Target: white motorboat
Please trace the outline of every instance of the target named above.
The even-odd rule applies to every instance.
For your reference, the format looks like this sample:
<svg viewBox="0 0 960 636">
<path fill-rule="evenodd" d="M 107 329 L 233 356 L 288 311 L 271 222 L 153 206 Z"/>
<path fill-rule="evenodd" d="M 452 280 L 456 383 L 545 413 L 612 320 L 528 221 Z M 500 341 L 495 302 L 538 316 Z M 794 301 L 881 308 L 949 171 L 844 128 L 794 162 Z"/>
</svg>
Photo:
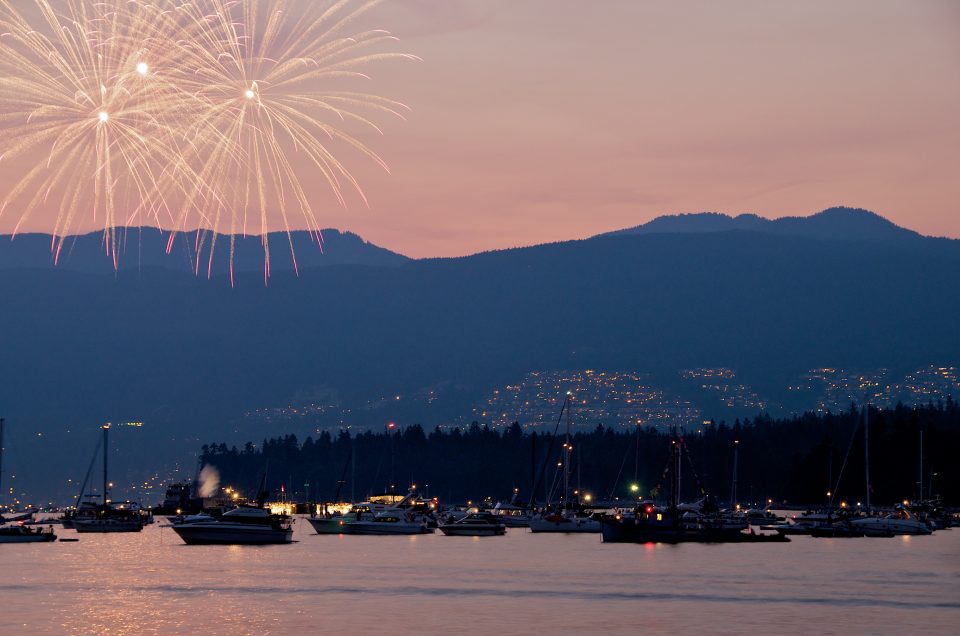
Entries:
<svg viewBox="0 0 960 636">
<path fill-rule="evenodd" d="M 787 523 L 786 518 L 778 516 L 772 512 L 766 509 L 748 509 L 743 514 L 743 519 L 747 521 L 750 526 L 768 526 L 783 525 Z"/>
<path fill-rule="evenodd" d="M 284 544 L 293 542 L 293 532 L 290 518 L 284 515 L 274 515 L 264 508 L 251 506 L 241 506 L 223 514 L 219 519 L 195 517 L 187 521 L 172 524 L 172 528 L 185 543 L 191 545 L 213 544 L 230 545 L 240 544 L 247 545 Z"/>
<path fill-rule="evenodd" d="M 29 543 L 52 542 L 57 539 L 51 528 L 49 532 L 45 532 L 41 529 L 34 529 L 20 525 L 8 525 L 10 526 L 0 527 L 0 544 L 5 543 Z"/>
<path fill-rule="evenodd" d="M 339 514 L 335 513 L 332 515 L 306 518 L 317 534 L 348 534 L 352 533 L 351 526 L 356 519 L 356 513 Z"/>
<path fill-rule="evenodd" d="M 344 511 L 341 504 L 324 505 L 322 513 L 307 519 L 317 534 L 354 534 L 354 524 L 363 521 L 369 521 L 384 513 L 391 513 L 402 516 L 409 513 L 412 517 L 420 519 L 429 525 L 431 521 L 424 512 L 430 510 L 430 502 L 423 501 L 413 491 L 404 496 L 393 493 L 386 493 L 371 496 L 367 501 L 355 504 Z"/>
<path fill-rule="evenodd" d="M 508 527 L 529 527 L 532 514 L 532 509 L 518 506 L 511 503 L 497 503 L 492 512 L 496 516 Z"/>
<path fill-rule="evenodd" d="M 928 524 L 912 516 L 904 510 L 897 514 L 857 518 L 850 521 L 852 526 L 867 533 L 891 533 L 895 535 L 931 535 L 933 531 Z"/>
<path fill-rule="evenodd" d="M 506 527 L 501 517 L 486 512 L 484 513 L 472 513 L 456 521 L 449 523 L 440 524 L 439 528 L 444 535 L 453 536 L 488 536 L 505 535 Z"/>
<path fill-rule="evenodd" d="M 389 510 L 378 514 L 369 519 L 361 518 L 349 523 L 349 534 L 358 535 L 407 535 L 432 533 L 433 529 L 428 527 L 424 517 L 411 511 L 395 510 Z"/>
<path fill-rule="evenodd" d="M 532 517 L 529 524 L 531 532 L 538 533 L 601 533 L 602 523 L 597 518 L 578 516 L 570 512 L 562 514 L 554 512 Z"/>
</svg>

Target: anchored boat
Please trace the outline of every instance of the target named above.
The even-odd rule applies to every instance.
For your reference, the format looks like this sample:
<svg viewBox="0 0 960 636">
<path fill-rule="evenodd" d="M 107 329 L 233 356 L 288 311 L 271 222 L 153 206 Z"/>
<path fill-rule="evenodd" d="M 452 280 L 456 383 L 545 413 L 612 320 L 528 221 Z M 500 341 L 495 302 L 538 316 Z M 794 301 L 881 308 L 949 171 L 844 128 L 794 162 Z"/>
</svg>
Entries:
<svg viewBox="0 0 960 636">
<path fill-rule="evenodd" d="M 9 525 L 11 526 L 0 527 L 0 544 L 7 543 L 30 543 L 51 542 L 56 541 L 57 537 L 53 532 L 51 528 L 47 533 L 40 528 L 34 529 L 20 525 Z"/>
<path fill-rule="evenodd" d="M 488 512 L 479 512 L 470 514 L 456 521 L 439 525 L 440 532 L 448 536 L 490 536 L 505 535 L 506 527 L 500 518 Z"/>
<path fill-rule="evenodd" d="M 213 544 L 230 545 L 241 544 L 248 545 L 287 544 L 293 541 L 292 521 L 285 515 L 271 514 L 269 510 L 256 506 L 241 506 L 224 513 L 219 519 L 199 515 L 171 526 L 175 533 L 188 545 L 208 545 Z"/>
</svg>

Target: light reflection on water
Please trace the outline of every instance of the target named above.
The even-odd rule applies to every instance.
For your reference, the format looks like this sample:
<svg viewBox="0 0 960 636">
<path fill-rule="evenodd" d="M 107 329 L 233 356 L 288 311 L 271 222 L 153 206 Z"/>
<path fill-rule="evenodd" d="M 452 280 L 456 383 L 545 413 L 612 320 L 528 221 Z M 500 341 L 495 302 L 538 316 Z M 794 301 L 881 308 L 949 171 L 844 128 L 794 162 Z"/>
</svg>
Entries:
<svg viewBox="0 0 960 636">
<path fill-rule="evenodd" d="M 907 630 L 910 634 L 956 633 L 960 612 L 960 528 L 928 537 L 883 539 L 813 539 L 799 536 L 790 544 L 734 545 L 602 545 L 597 535 L 533 535 L 524 530 L 509 530 L 506 537 L 466 538 L 435 535 L 404 537 L 315 536 L 305 521 L 297 521 L 295 544 L 284 546 L 186 546 L 169 530 L 154 525 L 137 535 L 82 535 L 77 543 L 0 545 L 0 632 L 117 634 L 150 633 L 264 634 L 269 633 L 388 630 L 393 633 L 528 634 L 531 630 L 558 633 L 660 633 L 741 634 L 757 628 L 815 628 L 820 633 L 865 634 Z M 57 530 L 61 536 L 78 536 L 71 531 Z"/>
</svg>

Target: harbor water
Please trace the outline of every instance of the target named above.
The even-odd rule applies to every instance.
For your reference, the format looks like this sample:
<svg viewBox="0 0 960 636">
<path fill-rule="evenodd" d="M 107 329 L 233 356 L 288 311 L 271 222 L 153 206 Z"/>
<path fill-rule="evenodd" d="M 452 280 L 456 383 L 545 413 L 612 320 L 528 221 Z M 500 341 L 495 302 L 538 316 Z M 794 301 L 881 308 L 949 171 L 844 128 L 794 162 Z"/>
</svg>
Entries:
<svg viewBox="0 0 960 636">
<path fill-rule="evenodd" d="M 524 529 L 511 529 L 504 537 L 472 538 L 441 536 L 317 536 L 302 518 L 295 523 L 295 544 L 270 546 L 185 546 L 172 531 L 155 524 L 136 534 L 82 535 L 55 527 L 58 535 L 80 541 L 0 546 L 0 632 L 33 634 L 303 634 L 328 633 L 455 634 L 727 634 L 815 632 L 819 634 L 957 634 L 960 629 L 960 529 L 940 531 L 931 536 L 872 539 L 817 539 L 801 536 L 786 544 L 662 545 L 602 544 L 599 535 L 535 535 Z"/>
</svg>

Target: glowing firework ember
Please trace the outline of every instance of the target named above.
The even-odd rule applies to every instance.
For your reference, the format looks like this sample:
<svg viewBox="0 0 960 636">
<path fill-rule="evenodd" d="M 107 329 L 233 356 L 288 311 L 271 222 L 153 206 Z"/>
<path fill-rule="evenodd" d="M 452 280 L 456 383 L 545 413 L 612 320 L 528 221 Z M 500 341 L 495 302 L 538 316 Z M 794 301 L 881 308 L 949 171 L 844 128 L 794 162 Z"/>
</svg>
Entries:
<svg viewBox="0 0 960 636">
<path fill-rule="evenodd" d="M 52 230 L 58 255 L 65 237 L 91 218 L 104 226 L 106 252 L 116 260 L 116 229 L 121 226 L 150 225 L 171 230 L 170 244 L 176 233 L 196 229 L 197 265 L 206 244 L 210 269 L 217 235 L 229 233 L 231 263 L 235 233 L 263 235 L 265 276 L 269 275 L 268 231 L 303 226 L 320 238 L 316 212 L 302 186 L 303 178 L 323 178 L 341 205 L 346 187 L 363 196 L 360 185 L 332 149 L 347 146 L 387 168 L 380 158 L 347 129 L 355 123 L 379 132 L 372 118 L 379 115 L 401 116 L 404 105 L 369 93 L 346 90 L 343 82 L 369 79 L 360 70 L 372 62 L 413 56 L 377 50 L 395 38 L 383 31 L 350 31 L 358 17 L 380 1 L 250 0 L 181 0 L 133 1 L 31 0 L 29 13 L 15 10 L 13 0 L 0 0 L 0 165 L 5 174 L 0 214 L 20 213 L 17 228 L 41 207 L 57 210 Z"/>
</svg>

